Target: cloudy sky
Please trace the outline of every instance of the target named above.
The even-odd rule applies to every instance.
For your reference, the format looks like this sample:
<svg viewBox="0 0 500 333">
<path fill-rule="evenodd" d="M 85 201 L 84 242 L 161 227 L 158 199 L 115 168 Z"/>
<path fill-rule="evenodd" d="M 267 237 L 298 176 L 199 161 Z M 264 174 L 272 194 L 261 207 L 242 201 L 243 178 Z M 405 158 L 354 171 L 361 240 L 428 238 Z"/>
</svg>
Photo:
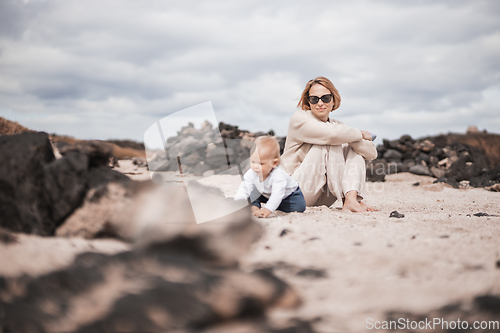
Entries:
<svg viewBox="0 0 500 333">
<path fill-rule="evenodd" d="M 279 1 L 243 0 L 239 1 L 109 0 L 0 0 L 0 115 L 36 130 L 69 135 L 84 139 L 128 138 L 142 141 L 145 130 L 153 123 L 175 112 L 211 100 L 217 119 L 254 131 L 274 129 L 277 134 L 286 135 L 289 118 L 295 111 L 299 96 L 307 81 L 317 76 L 326 76 L 334 82 L 342 97 L 342 106 L 332 115 L 351 126 L 377 133 L 380 138 L 396 138 L 406 133 L 415 137 L 448 132 L 464 132 L 468 125 L 477 125 L 479 129 L 500 133 L 500 1 L 451 1 L 389 1 Z"/>
</svg>

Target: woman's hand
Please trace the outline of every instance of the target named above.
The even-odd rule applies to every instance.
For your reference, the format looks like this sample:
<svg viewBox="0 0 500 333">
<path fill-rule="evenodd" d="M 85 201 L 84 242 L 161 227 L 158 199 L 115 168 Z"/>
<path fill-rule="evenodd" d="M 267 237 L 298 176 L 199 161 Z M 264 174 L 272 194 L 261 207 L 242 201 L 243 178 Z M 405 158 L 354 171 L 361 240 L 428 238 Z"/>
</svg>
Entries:
<svg viewBox="0 0 500 333">
<path fill-rule="evenodd" d="M 372 139 L 371 135 L 369 131 L 361 130 L 360 130 L 362 134 L 362 138 L 365 140 L 373 141 L 372 140 Z"/>
</svg>

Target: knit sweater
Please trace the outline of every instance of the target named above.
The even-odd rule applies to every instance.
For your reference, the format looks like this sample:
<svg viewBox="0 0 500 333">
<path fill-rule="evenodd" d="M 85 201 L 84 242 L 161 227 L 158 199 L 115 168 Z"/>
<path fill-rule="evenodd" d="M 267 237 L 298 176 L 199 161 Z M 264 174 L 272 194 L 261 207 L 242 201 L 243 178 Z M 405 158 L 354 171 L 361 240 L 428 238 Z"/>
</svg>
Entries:
<svg viewBox="0 0 500 333">
<path fill-rule="evenodd" d="M 283 155 L 281 157 L 281 165 L 290 176 L 298 168 L 313 145 L 335 145 L 350 144 L 353 150 L 367 160 L 371 160 L 377 158 L 377 151 L 372 141 L 362 139 L 362 134 L 360 130 L 348 126 L 337 120 L 331 119 L 327 122 L 324 122 L 315 117 L 310 110 L 299 110 L 291 116 Z"/>
</svg>

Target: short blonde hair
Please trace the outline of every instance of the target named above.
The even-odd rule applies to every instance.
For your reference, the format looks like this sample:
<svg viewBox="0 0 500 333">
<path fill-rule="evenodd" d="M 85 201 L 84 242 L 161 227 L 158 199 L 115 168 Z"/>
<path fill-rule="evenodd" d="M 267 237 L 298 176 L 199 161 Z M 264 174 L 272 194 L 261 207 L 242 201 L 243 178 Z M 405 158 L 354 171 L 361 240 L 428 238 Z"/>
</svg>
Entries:
<svg viewBox="0 0 500 333">
<path fill-rule="evenodd" d="M 280 158 L 280 148 L 279 144 L 276 139 L 270 136 L 261 136 L 256 138 L 254 142 L 256 144 L 252 147 L 251 152 L 252 155 L 256 149 L 259 151 L 259 155 L 261 155 L 265 154 L 265 155 L 270 157 L 271 158 Z"/>
<path fill-rule="evenodd" d="M 320 76 L 307 82 L 306 86 L 302 93 L 297 107 L 299 107 L 303 110 L 310 110 L 311 108 L 309 102 L 309 92 L 312 86 L 316 84 L 320 84 L 329 90 L 332 94 L 334 99 L 334 103 L 332 111 L 340 107 L 341 99 L 338 91 L 330 80 L 325 77 Z"/>
</svg>

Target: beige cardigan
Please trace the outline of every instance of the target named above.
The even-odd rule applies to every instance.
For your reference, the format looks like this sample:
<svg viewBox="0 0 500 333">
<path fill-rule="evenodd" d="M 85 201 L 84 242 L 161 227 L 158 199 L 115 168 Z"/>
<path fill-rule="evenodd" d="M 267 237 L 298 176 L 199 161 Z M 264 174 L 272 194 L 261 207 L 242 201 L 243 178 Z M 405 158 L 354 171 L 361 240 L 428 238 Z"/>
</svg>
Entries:
<svg viewBox="0 0 500 333">
<path fill-rule="evenodd" d="M 348 142 L 352 149 L 366 159 L 371 160 L 377 158 L 377 151 L 372 141 L 362 139 L 362 135 L 360 130 L 347 126 L 339 121 L 332 119 L 327 122 L 323 122 L 314 116 L 310 110 L 299 110 L 291 116 L 283 155 L 281 157 L 281 164 L 285 171 L 291 175 L 298 168 L 313 145 L 341 145 Z"/>
</svg>

